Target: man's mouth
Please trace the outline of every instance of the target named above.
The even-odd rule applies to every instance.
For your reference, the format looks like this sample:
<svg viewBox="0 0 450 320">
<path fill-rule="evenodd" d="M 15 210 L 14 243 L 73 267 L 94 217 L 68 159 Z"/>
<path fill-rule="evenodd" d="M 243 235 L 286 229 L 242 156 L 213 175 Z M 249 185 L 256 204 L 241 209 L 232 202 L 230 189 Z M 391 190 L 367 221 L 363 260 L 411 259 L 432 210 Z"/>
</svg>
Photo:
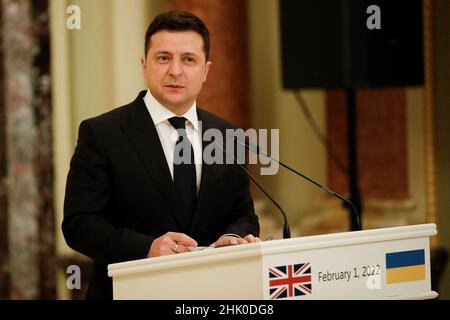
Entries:
<svg viewBox="0 0 450 320">
<path fill-rule="evenodd" d="M 172 83 L 164 85 L 166 87 L 176 89 L 184 88 L 184 85 L 175 83 Z"/>
</svg>

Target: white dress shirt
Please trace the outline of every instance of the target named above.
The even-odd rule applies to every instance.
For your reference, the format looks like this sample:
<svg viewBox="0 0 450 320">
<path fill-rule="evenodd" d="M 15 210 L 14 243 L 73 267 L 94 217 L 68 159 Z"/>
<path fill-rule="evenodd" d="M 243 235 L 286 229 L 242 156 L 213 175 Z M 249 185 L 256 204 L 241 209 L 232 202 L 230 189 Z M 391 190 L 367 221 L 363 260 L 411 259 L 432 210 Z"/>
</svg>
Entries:
<svg viewBox="0 0 450 320">
<path fill-rule="evenodd" d="M 148 90 L 143 100 L 152 118 L 156 128 L 165 156 L 173 180 L 173 158 L 176 142 L 178 138 L 178 134 L 175 128 L 169 123 L 168 119 L 178 116 L 159 103 Z M 194 157 L 196 169 L 196 179 L 197 193 L 199 190 L 201 177 L 202 163 L 202 149 L 201 130 L 197 115 L 196 102 L 190 108 L 185 114 L 179 116 L 185 117 L 188 121 L 186 123 L 186 131 L 188 138 L 192 145 L 194 153 Z"/>
</svg>

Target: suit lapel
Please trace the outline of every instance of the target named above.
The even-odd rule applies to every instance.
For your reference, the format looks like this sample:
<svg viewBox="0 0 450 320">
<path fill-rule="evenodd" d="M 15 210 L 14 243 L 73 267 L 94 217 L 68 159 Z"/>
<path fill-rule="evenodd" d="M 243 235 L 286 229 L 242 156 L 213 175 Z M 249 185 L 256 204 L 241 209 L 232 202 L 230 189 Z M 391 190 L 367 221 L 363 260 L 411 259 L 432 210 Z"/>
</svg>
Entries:
<svg viewBox="0 0 450 320">
<path fill-rule="evenodd" d="M 145 91 L 141 92 L 136 100 L 130 104 L 130 120 L 128 124 L 123 125 L 123 129 L 127 135 L 137 154 L 149 175 L 155 183 L 165 201 L 168 205 L 171 215 L 181 231 L 181 225 L 177 218 L 176 211 L 178 201 L 175 188 L 160 140 L 152 119 L 145 105 L 143 99 Z"/>
</svg>

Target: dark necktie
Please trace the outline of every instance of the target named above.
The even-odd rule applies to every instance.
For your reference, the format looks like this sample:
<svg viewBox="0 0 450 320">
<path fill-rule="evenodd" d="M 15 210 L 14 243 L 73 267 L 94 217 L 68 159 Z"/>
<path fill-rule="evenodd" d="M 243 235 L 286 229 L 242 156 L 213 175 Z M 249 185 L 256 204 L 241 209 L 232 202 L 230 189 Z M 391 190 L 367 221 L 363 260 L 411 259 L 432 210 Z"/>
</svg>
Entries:
<svg viewBox="0 0 450 320">
<path fill-rule="evenodd" d="M 175 146 L 174 155 L 173 172 L 174 184 L 179 197 L 181 208 L 179 208 L 178 216 L 182 222 L 182 226 L 185 230 L 188 226 L 191 217 L 194 211 L 196 202 L 196 173 L 193 148 L 187 136 L 185 124 L 187 118 L 181 117 L 173 117 L 168 120 L 173 127 L 178 131 L 178 138 Z M 190 150 L 190 158 L 188 154 L 184 155 L 184 152 Z M 180 164 L 180 159 L 183 160 Z"/>
</svg>

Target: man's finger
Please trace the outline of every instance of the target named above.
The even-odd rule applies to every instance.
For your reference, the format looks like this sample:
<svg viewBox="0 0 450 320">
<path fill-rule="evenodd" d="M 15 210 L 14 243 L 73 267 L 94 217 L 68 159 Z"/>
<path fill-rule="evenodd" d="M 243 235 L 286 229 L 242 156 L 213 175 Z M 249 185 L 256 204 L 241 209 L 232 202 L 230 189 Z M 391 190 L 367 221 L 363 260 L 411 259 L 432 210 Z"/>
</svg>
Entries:
<svg viewBox="0 0 450 320">
<path fill-rule="evenodd" d="M 178 244 L 177 248 L 176 253 L 182 253 L 189 252 L 189 251 L 184 245 Z"/>
<path fill-rule="evenodd" d="M 187 235 L 183 233 L 172 232 L 168 232 L 166 235 L 173 241 L 179 244 L 186 246 L 196 247 L 198 245 L 196 241 Z"/>
<path fill-rule="evenodd" d="M 249 243 L 249 241 L 243 238 L 237 238 L 238 245 L 239 244 L 245 244 Z"/>
<path fill-rule="evenodd" d="M 213 246 L 217 246 L 217 247 L 229 245 L 235 245 L 248 243 L 248 241 L 243 239 L 231 236 L 228 236 L 224 237 L 214 243 Z"/>
<path fill-rule="evenodd" d="M 249 243 L 254 243 L 255 241 L 255 237 L 251 234 L 247 234 L 249 235 L 246 235 L 243 239 L 247 240 Z"/>
</svg>

